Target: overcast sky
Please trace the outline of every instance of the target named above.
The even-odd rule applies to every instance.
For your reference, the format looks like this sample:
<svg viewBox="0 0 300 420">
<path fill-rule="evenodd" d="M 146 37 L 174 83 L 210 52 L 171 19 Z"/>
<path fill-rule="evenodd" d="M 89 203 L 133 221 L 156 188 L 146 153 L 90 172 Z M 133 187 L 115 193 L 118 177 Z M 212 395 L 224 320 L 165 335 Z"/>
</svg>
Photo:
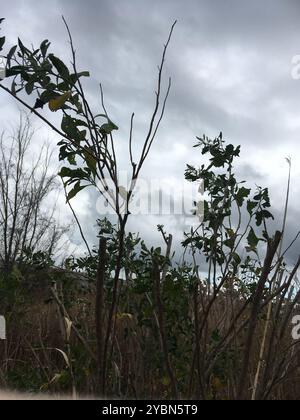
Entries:
<svg viewBox="0 0 300 420">
<path fill-rule="evenodd" d="M 93 106 L 100 111 L 99 82 L 104 86 L 106 101 L 111 117 L 120 128 L 116 138 L 119 143 L 119 152 L 124 154 L 131 112 L 136 112 L 135 146 L 141 145 L 153 105 L 157 70 L 163 45 L 173 20 L 178 20 L 168 53 L 164 76 L 172 76 L 172 88 L 163 124 L 143 173 L 147 179 L 158 177 L 174 185 L 182 182 L 186 163 L 201 164 L 201 156 L 193 146 L 196 137 L 204 133 L 213 138 L 222 131 L 226 140 L 243 147 L 237 171 L 240 177 L 262 186 L 269 186 L 275 211 L 280 219 L 283 211 L 287 172 L 286 156 L 292 156 L 293 166 L 288 238 L 292 238 L 299 228 L 300 157 L 298 152 L 300 139 L 300 81 L 292 78 L 292 58 L 300 53 L 300 3 L 296 0 L 243 0 L 200 0 L 196 1 L 162 0 L 116 0 L 58 1 L 15 0 L 1 3 L 1 14 L 6 20 L 1 32 L 6 35 L 8 44 L 14 44 L 18 36 L 26 43 L 38 45 L 45 37 L 52 41 L 52 50 L 67 61 L 69 56 L 67 36 L 60 15 L 65 16 L 71 28 L 81 70 L 90 70 L 91 77 L 86 86 Z M 157 223 L 164 223 L 167 229 L 179 239 L 185 224 L 179 217 L 142 217 L 132 217 L 129 228 L 140 233 L 150 243 L 157 243 L 159 237 L 155 229 Z M 83 191 L 75 206 L 91 240 L 94 233 L 90 220 L 97 217 L 94 197 Z M 16 104 L 1 92 L 0 99 L 1 111 L 0 122 L 3 128 L 17 120 Z M 39 133 L 56 143 L 56 138 L 43 128 Z M 69 214 L 61 199 L 61 217 L 69 218 Z M 298 254 L 299 243 L 292 254 Z M 37 127 L 43 126 L 37 121 Z"/>
</svg>

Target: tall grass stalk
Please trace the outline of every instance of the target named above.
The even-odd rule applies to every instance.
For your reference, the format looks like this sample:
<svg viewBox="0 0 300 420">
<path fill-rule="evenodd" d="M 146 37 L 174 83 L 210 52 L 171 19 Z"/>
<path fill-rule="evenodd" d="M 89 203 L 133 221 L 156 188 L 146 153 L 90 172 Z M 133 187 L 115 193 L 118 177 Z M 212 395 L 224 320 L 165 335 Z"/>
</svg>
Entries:
<svg viewBox="0 0 300 420">
<path fill-rule="evenodd" d="M 252 394 L 251 400 L 256 400 L 257 391 L 260 375 L 262 368 L 268 332 L 272 314 L 272 301 L 269 302 L 267 313 L 267 317 L 266 321 L 262 340 L 259 355 L 259 359 L 255 376 Z M 288 209 L 290 193 L 291 175 L 291 170 L 292 166 L 290 156 L 286 159 L 289 168 L 288 172 L 288 176 L 286 196 L 284 212 L 282 228 L 282 235 L 278 250 L 278 258 L 280 264 L 280 261 L 282 250 L 284 235 L 285 234 Z M 272 286 L 272 293 L 276 285 L 275 281 Z"/>
</svg>

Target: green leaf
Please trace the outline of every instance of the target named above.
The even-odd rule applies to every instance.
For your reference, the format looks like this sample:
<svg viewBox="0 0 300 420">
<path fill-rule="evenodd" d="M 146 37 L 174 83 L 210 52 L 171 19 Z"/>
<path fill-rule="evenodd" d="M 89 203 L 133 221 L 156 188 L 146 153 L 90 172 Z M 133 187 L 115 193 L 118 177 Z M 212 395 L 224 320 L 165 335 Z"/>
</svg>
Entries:
<svg viewBox="0 0 300 420">
<path fill-rule="evenodd" d="M 78 119 L 73 119 L 76 123 L 77 126 L 81 126 L 88 127 L 88 125 L 85 121 Z"/>
<path fill-rule="evenodd" d="M 257 203 L 253 201 L 249 200 L 247 202 L 247 210 L 250 215 L 254 214 L 253 213 L 253 211 L 257 205 Z"/>
<path fill-rule="evenodd" d="M 73 198 L 82 190 L 88 186 L 86 185 L 82 186 L 81 187 L 80 182 L 77 182 L 72 190 L 70 190 L 67 196 L 67 201 L 69 201 Z"/>
<path fill-rule="evenodd" d="M 252 250 L 256 249 L 258 243 L 260 239 L 257 237 L 252 227 L 251 226 L 247 239 L 248 244 Z"/>
<path fill-rule="evenodd" d="M 79 73 L 78 72 L 78 77 L 90 77 L 90 72 L 88 71 L 83 71 Z"/>
<path fill-rule="evenodd" d="M 251 191 L 251 189 L 248 189 L 244 187 L 241 187 L 238 191 L 236 195 L 236 200 L 239 207 L 242 207 L 243 204 L 245 199 L 246 198 L 248 197 Z"/>
<path fill-rule="evenodd" d="M 72 172 L 72 170 L 70 168 L 66 167 L 62 167 L 59 173 L 58 174 L 61 178 L 68 177 L 70 177 Z"/>
<path fill-rule="evenodd" d="M 225 240 L 224 239 L 223 244 L 226 246 L 231 249 L 234 247 L 235 243 L 235 238 L 229 238 Z"/>
<path fill-rule="evenodd" d="M 216 330 L 212 331 L 211 338 L 213 342 L 217 343 L 221 340 L 220 331 L 218 329 L 214 329 Z"/>
<path fill-rule="evenodd" d="M 118 128 L 113 122 L 109 120 L 109 122 L 104 124 L 100 127 L 100 131 L 104 134 L 112 134 L 110 133 L 114 130 L 118 130 Z"/>
<path fill-rule="evenodd" d="M 93 174 L 94 176 L 96 173 L 96 168 L 97 162 L 95 158 L 93 157 L 92 152 L 88 147 L 85 147 L 84 155 L 86 164 Z"/>
<path fill-rule="evenodd" d="M 47 39 L 45 40 L 41 43 L 40 48 L 42 55 L 45 59 L 47 52 L 47 51 L 50 45 L 50 43 Z"/>
<path fill-rule="evenodd" d="M 23 44 L 21 40 L 20 39 L 19 37 L 18 40 L 18 44 L 21 51 L 23 55 L 24 55 L 29 52 L 30 52 Z"/>
<path fill-rule="evenodd" d="M 263 221 L 263 215 L 262 211 L 260 211 L 255 214 L 256 224 L 257 226 L 261 226 L 261 225 Z"/>
<path fill-rule="evenodd" d="M 28 67 L 17 65 L 18 66 L 14 66 L 6 70 L 6 77 L 15 76 L 21 74 L 23 78 L 23 73 L 27 73 L 26 72 L 28 69 Z"/>
<path fill-rule="evenodd" d="M 77 81 L 81 77 L 90 77 L 90 73 L 87 71 L 83 71 L 79 73 L 74 73 L 69 75 L 69 82 L 73 87 Z"/>
<path fill-rule="evenodd" d="M 241 259 L 239 255 L 236 253 L 232 253 L 232 257 L 234 261 L 235 264 L 238 265 L 241 263 Z"/>
<path fill-rule="evenodd" d="M 83 107 L 82 109 L 82 105 L 79 99 L 79 95 L 78 94 L 74 94 L 76 95 L 73 95 L 70 99 L 71 104 L 75 105 L 79 114 L 82 113 Z"/>
<path fill-rule="evenodd" d="M 11 91 L 13 95 L 16 95 L 16 85 L 15 78 L 14 78 L 12 83 L 11 86 Z"/>
<path fill-rule="evenodd" d="M 35 102 L 35 104 L 33 108 L 34 109 L 39 109 L 40 107 L 42 110 L 45 104 L 45 102 L 44 102 L 39 98 L 37 98 Z"/>
<path fill-rule="evenodd" d="M 80 120 L 75 119 L 67 115 L 65 115 L 62 120 L 61 129 L 71 138 L 79 142 L 85 139 L 86 135 L 86 130 L 82 130 L 82 131 L 78 130 L 77 125 L 84 125 L 84 122 Z"/>
<path fill-rule="evenodd" d="M 56 69 L 61 77 L 64 79 L 68 79 L 70 75 L 67 66 L 58 58 L 52 54 L 49 54 L 49 59 Z"/>
<path fill-rule="evenodd" d="M 70 165 L 74 165 L 75 166 L 77 165 L 76 158 L 76 153 L 68 153 L 67 152 L 66 157 Z"/>
<path fill-rule="evenodd" d="M 10 63 L 11 59 L 14 55 L 17 48 L 17 45 L 16 45 L 12 47 L 7 55 L 7 66 L 10 67 Z"/>
<path fill-rule="evenodd" d="M 34 82 L 28 82 L 25 86 L 26 93 L 29 95 L 31 94 L 34 88 Z"/>
<path fill-rule="evenodd" d="M 5 43 L 5 35 L 4 37 L 0 37 L 0 52 L 2 50 Z"/>
<path fill-rule="evenodd" d="M 263 210 L 262 213 L 264 218 L 269 219 L 267 218 L 272 218 L 274 221 L 274 216 L 267 210 Z"/>
<path fill-rule="evenodd" d="M 69 91 L 70 89 L 70 84 L 67 82 L 63 81 L 63 82 L 58 84 L 57 86 L 57 90 L 61 91 L 62 92 Z"/>
<path fill-rule="evenodd" d="M 80 168 L 74 169 L 73 169 L 66 167 L 62 167 L 58 175 L 62 178 L 69 178 L 69 180 L 67 180 L 66 184 L 70 184 L 75 182 L 81 180 L 87 179 L 87 172 Z"/>
</svg>

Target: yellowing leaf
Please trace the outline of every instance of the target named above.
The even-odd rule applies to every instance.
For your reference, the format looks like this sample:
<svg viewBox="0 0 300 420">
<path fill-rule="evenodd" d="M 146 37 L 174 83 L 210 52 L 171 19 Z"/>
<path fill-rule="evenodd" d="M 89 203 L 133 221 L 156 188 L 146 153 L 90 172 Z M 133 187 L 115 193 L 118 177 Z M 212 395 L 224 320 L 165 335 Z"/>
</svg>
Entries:
<svg viewBox="0 0 300 420">
<path fill-rule="evenodd" d="M 117 313 L 116 316 L 117 319 L 120 320 L 131 320 L 133 319 L 133 315 L 129 313 Z"/>
<path fill-rule="evenodd" d="M 212 388 L 213 386 L 214 391 L 219 391 L 223 390 L 225 386 L 222 382 L 220 378 L 216 376 L 213 376 L 211 380 Z"/>
<path fill-rule="evenodd" d="M 65 322 L 66 326 L 66 336 L 68 342 L 70 339 L 72 325 L 72 321 L 71 321 L 66 317 L 64 317 Z"/>
<path fill-rule="evenodd" d="M 54 349 L 57 350 L 63 357 L 65 361 L 67 366 L 70 368 L 70 363 L 68 357 L 65 352 L 57 348 Z"/>
<path fill-rule="evenodd" d="M 50 380 L 49 384 L 55 383 L 61 379 L 62 375 L 63 374 L 58 373 L 57 372 L 51 380 Z"/>
<path fill-rule="evenodd" d="M 163 378 L 162 376 L 161 382 L 164 386 L 168 386 L 170 385 L 170 381 L 169 377 L 165 376 Z"/>
<path fill-rule="evenodd" d="M 49 109 L 52 111 L 56 111 L 61 108 L 65 103 L 71 96 L 71 92 L 69 91 L 68 91 L 54 99 L 51 99 L 49 102 Z"/>
</svg>

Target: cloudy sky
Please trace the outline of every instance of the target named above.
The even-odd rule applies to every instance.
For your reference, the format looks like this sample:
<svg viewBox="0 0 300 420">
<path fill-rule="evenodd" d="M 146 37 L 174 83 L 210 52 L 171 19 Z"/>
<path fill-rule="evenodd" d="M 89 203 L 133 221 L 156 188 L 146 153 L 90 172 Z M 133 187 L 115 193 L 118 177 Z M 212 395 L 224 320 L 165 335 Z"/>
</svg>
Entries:
<svg viewBox="0 0 300 420">
<path fill-rule="evenodd" d="M 116 137 L 121 161 L 126 167 L 125 147 L 129 129 L 130 115 L 134 111 L 136 115 L 135 148 L 142 144 L 153 105 L 157 70 L 163 45 L 173 20 L 178 21 L 168 53 L 164 76 L 172 76 L 172 88 L 164 120 L 150 157 L 142 175 L 147 179 L 158 178 L 174 186 L 181 185 L 186 163 L 201 164 L 201 155 L 192 148 L 196 137 L 205 134 L 213 138 L 222 130 L 225 139 L 236 145 L 241 144 L 242 152 L 237 169 L 240 178 L 247 179 L 253 185 L 269 186 L 274 207 L 280 222 L 283 209 L 287 174 L 286 156 L 291 156 L 293 161 L 291 203 L 288 221 L 288 237 L 292 238 L 299 229 L 300 157 L 298 152 L 300 141 L 300 79 L 293 78 L 292 58 L 300 54 L 300 3 L 296 0 L 243 0 L 184 0 L 89 0 L 85 1 L 67 0 L 38 1 L 34 0 L 16 0 L 1 5 L 1 16 L 7 18 L 1 32 L 7 36 L 7 44 L 14 44 L 18 36 L 26 43 L 38 45 L 45 37 L 52 41 L 52 50 L 67 61 L 70 56 L 66 32 L 61 20 L 61 14 L 68 20 L 73 35 L 80 67 L 91 72 L 91 77 L 86 85 L 93 108 L 100 111 L 99 82 L 104 86 L 107 107 L 111 117 L 120 127 Z M 160 222 L 180 240 L 185 221 L 178 217 L 160 217 L 149 215 L 144 217 L 132 217 L 129 228 L 140 233 L 150 243 L 156 243 L 159 239 L 155 227 Z M 84 191 L 74 205 L 89 237 L 93 240 L 94 230 L 90 222 L 97 217 L 94 196 Z M 1 110 L 0 121 L 2 127 L 13 124 L 17 117 L 17 105 L 1 92 L 0 99 Z M 55 146 L 57 138 L 45 129 L 41 128 L 38 134 L 50 139 Z M 60 214 L 67 220 L 70 216 L 61 199 Z M 42 127 L 41 122 L 35 121 L 37 128 Z M 298 253 L 299 244 L 295 247 L 294 254 Z"/>
</svg>

